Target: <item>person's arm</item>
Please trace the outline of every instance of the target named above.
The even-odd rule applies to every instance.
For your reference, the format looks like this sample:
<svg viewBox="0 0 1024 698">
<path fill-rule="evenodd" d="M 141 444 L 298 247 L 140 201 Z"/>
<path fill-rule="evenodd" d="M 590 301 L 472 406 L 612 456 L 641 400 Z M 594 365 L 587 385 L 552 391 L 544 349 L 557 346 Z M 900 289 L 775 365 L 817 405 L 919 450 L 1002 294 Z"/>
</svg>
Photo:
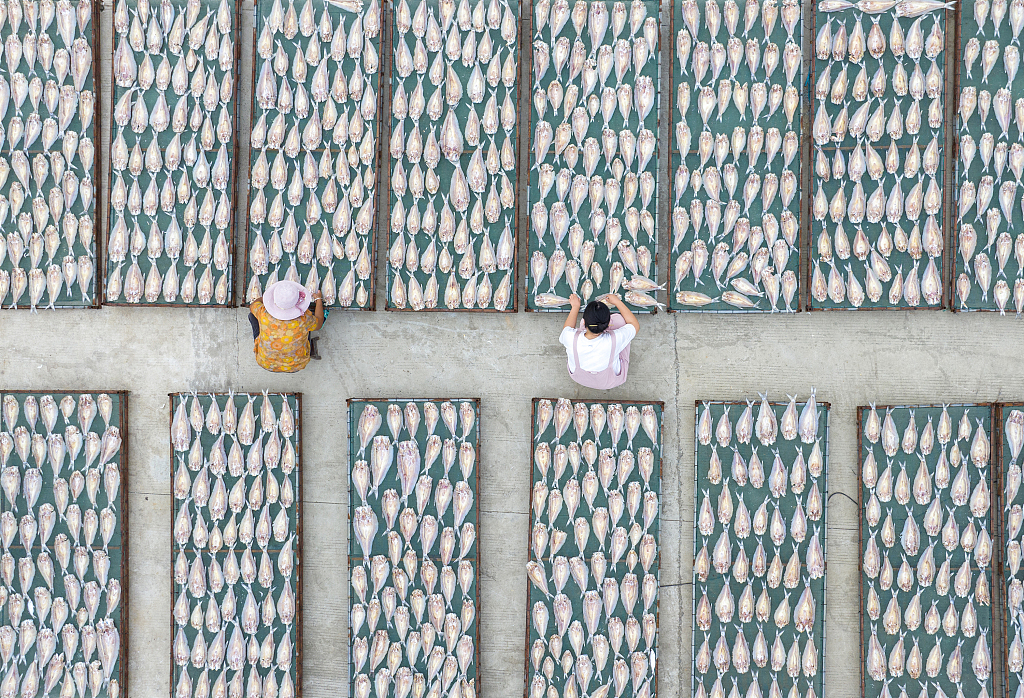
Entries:
<svg viewBox="0 0 1024 698">
<path fill-rule="evenodd" d="M 562 329 L 566 328 L 575 330 L 577 328 L 578 318 L 578 314 L 580 309 L 581 299 L 577 294 L 574 293 L 569 296 L 570 304 L 570 312 Z"/>
<path fill-rule="evenodd" d="M 639 333 L 639 322 L 635 316 L 617 294 L 606 294 L 601 300 L 606 303 L 609 303 L 618 309 L 625 323 L 633 327 L 637 334 Z"/>
<path fill-rule="evenodd" d="M 314 316 L 317 322 L 316 326 L 313 329 L 313 331 L 318 330 L 324 325 L 324 307 L 321 292 L 314 292 L 311 297 L 315 301 L 314 310 Z"/>
<path fill-rule="evenodd" d="M 254 312 L 254 305 L 258 302 L 262 302 L 262 296 L 260 296 L 253 300 L 249 305 L 250 312 Z"/>
</svg>

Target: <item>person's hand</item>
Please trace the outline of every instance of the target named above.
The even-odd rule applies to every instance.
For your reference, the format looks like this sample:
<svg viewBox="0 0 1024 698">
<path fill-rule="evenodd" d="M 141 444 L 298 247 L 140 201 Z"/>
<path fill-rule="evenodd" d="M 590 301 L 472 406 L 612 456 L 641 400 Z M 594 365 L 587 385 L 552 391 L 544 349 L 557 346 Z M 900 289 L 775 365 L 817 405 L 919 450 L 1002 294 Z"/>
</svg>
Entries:
<svg viewBox="0 0 1024 698">
<path fill-rule="evenodd" d="M 311 294 L 311 298 L 314 302 L 317 301 L 322 301 L 322 293 L 318 291 Z"/>
<path fill-rule="evenodd" d="M 569 298 L 571 308 L 574 310 L 578 310 L 581 304 L 581 299 L 576 293 L 572 293 Z"/>
<path fill-rule="evenodd" d="M 600 300 L 606 304 L 611 305 L 617 307 L 622 303 L 622 301 L 619 295 L 615 293 L 610 293 L 603 296 Z"/>
</svg>

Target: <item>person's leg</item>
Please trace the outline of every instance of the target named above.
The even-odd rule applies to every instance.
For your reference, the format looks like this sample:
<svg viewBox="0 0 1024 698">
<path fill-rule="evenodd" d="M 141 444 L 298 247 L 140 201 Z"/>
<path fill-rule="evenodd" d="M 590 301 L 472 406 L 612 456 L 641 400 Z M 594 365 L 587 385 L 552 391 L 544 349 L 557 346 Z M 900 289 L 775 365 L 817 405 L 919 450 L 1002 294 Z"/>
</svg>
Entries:
<svg viewBox="0 0 1024 698">
<path fill-rule="evenodd" d="M 248 315 L 248 318 L 252 328 L 253 336 L 254 340 L 258 338 L 260 332 L 260 328 L 259 323 L 256 317 L 250 312 Z"/>
<path fill-rule="evenodd" d="M 315 330 L 309 334 L 310 348 L 310 358 L 314 360 L 319 360 L 322 358 L 319 354 L 318 350 L 319 330 Z M 324 309 L 324 325 L 325 323 L 330 311 L 326 306 Z"/>
</svg>

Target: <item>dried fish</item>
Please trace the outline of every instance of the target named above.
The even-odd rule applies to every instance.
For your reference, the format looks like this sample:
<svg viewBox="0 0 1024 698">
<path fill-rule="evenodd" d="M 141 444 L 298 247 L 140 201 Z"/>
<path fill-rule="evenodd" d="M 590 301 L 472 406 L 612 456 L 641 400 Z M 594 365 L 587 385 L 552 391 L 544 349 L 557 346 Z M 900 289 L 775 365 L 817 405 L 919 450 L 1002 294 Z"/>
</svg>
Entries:
<svg viewBox="0 0 1024 698">
<path fill-rule="evenodd" d="M 923 14 L 942 8 L 941 4 L 864 0 L 859 3 L 835 2 L 819 9 L 831 14 L 816 43 L 815 75 L 822 88 L 816 90 L 812 120 L 817 148 L 812 190 L 813 235 L 816 243 L 811 250 L 811 308 L 935 307 L 942 304 L 942 182 L 939 157 L 943 144 L 941 86 L 943 79 L 944 18 L 941 12 L 928 15 L 930 33 L 926 41 Z M 892 242 L 916 239 L 917 245 Z M 922 246 L 921 241 L 926 234 L 930 244 Z"/>
<path fill-rule="evenodd" d="M 864 456 L 862 496 L 867 503 L 861 529 L 865 545 L 862 561 L 867 578 L 861 582 L 868 588 L 865 609 L 871 619 L 883 621 L 868 642 L 868 667 L 876 692 L 884 690 L 884 683 L 907 673 L 913 677 L 926 673 L 951 695 L 963 691 L 965 686 L 979 683 L 982 691 L 992 691 L 986 658 L 992 654 L 986 638 L 991 630 L 991 614 L 984 617 L 976 611 L 977 598 L 989 598 L 984 572 L 991 559 L 990 521 L 988 510 L 988 436 L 992 409 L 976 405 L 888 407 L 883 420 L 874 405 L 861 411 L 864 428 L 860 447 Z M 964 664 L 959 646 L 968 640 L 976 662 Z M 940 628 L 951 644 L 943 647 L 932 639 Z M 964 564 L 956 557 L 961 547 L 973 564 Z M 983 573 L 975 593 L 974 577 L 979 568 Z M 945 599 L 964 599 L 957 608 Z M 877 475 L 878 463 L 885 463 L 885 469 Z M 880 502 L 889 504 L 883 517 Z M 898 529 L 893 517 L 903 521 Z M 950 482 L 951 468 L 957 473 Z"/>
<path fill-rule="evenodd" d="M 125 616 L 120 607 L 126 530 L 121 530 L 125 493 L 121 488 L 124 466 L 121 434 L 126 406 L 120 394 L 41 395 L 22 393 L 3 394 L 4 431 L 0 441 L 18 451 L 20 464 L 6 460 L 11 452 L 4 447 L 4 469 L 0 479 L 9 509 L 0 518 L 5 552 L 2 565 L 7 585 L 0 595 L 9 605 L 10 621 L 0 632 L 0 654 L 8 677 L 18 674 L 17 663 L 27 667 L 24 679 L 12 689 L 19 695 L 35 696 L 54 691 L 62 678 L 72 689 L 70 671 L 80 672 L 83 689 L 88 665 L 90 688 L 118 693 L 126 675 L 120 640 Z"/>
<path fill-rule="evenodd" d="M 249 194 L 247 302 L 261 295 L 266 286 L 284 278 L 303 284 L 311 292 L 320 291 L 327 306 L 365 308 L 370 307 L 375 250 L 373 231 L 376 222 L 378 126 L 379 121 L 381 4 L 377 2 L 330 2 L 318 7 L 308 2 L 299 9 L 269 0 L 256 8 L 256 76 L 251 144 L 252 185 Z"/>
<path fill-rule="evenodd" d="M 531 627 L 526 640 L 531 659 L 526 677 L 536 695 L 586 690 L 592 678 L 602 682 L 595 695 L 606 695 L 616 681 L 653 691 L 654 651 L 657 645 L 657 607 L 659 592 L 659 526 L 661 405 L 630 405 L 558 401 L 551 411 L 551 400 L 535 401 L 538 446 L 534 460 L 531 553 L 527 568 L 530 584 Z M 715 604 L 720 614 L 735 603 L 732 599 L 721 599 Z M 607 443 L 606 422 L 612 445 L 599 451 L 597 443 Z M 706 615 L 711 616 L 711 605 L 705 595 Z M 554 450 L 553 469 L 546 455 Z M 564 503 L 568 516 L 560 514 Z M 608 505 L 598 507 L 597 498 Z M 570 595 L 583 603 L 570 602 Z"/>
<path fill-rule="evenodd" d="M 96 251 L 94 234 L 96 165 L 95 84 L 93 69 L 92 3 L 60 4 L 60 21 L 54 23 L 55 5 L 49 2 L 48 21 L 41 25 L 38 4 L 13 3 L 3 17 L 9 29 L 4 45 L 6 76 L 0 82 L 0 139 L 9 145 L 0 165 L 0 222 L 7 223 L 0 253 L 0 307 L 29 308 L 85 307 L 99 304 L 96 294 Z"/>
<path fill-rule="evenodd" d="M 295 421 L 299 411 L 295 395 L 181 394 L 172 395 L 172 412 L 189 421 L 187 456 L 176 457 L 174 480 L 173 605 L 172 682 L 176 696 L 206 696 L 212 682 L 226 692 L 228 686 L 258 685 L 273 695 L 293 695 L 297 678 L 296 651 L 298 615 L 296 556 L 301 554 L 300 526 L 297 499 L 301 497 Z M 357 513 L 357 533 L 363 541 L 363 518 Z M 188 672 L 190 667 L 203 669 L 198 680 Z M 380 568 L 369 570 L 373 584 Z M 360 594 L 360 585 L 353 581 L 354 594 Z M 360 567 L 366 584 L 368 567 Z M 172 440 L 178 436 L 172 419 Z"/>
<path fill-rule="evenodd" d="M 470 401 L 436 403 L 420 400 L 404 401 L 350 401 L 350 428 L 368 443 L 397 443 L 396 467 L 381 473 L 354 450 L 350 472 L 355 492 L 351 501 L 350 563 L 353 681 L 356 692 L 376 681 L 381 694 L 405 695 L 417 684 L 425 687 L 425 681 L 447 681 L 460 696 L 473 691 L 478 673 L 477 614 L 479 552 L 476 535 L 478 403 Z M 566 537 L 537 523 L 531 539 L 535 547 L 555 554 Z M 553 614 L 542 604 L 534 605 L 531 619 L 534 627 L 547 629 L 552 618 L 565 631 L 560 603 Z M 535 563 L 528 568 L 528 577 L 548 600 L 553 593 L 543 569 Z M 569 575 L 569 563 L 563 556 L 557 564 L 561 572 L 554 582 L 556 598 L 566 598 L 562 592 Z M 424 12 L 411 16 L 412 27 L 435 20 Z M 447 436 L 442 446 L 440 434 L 434 433 L 440 420 Z M 396 685 L 382 684 L 382 670 Z M 366 497 L 372 470 L 374 491 Z M 405 11 L 398 7 L 399 22 Z"/>
<path fill-rule="evenodd" d="M 957 278 L 955 308 L 962 310 L 991 310 L 1004 315 L 1012 311 L 1018 316 L 1024 309 L 1024 273 L 1019 255 L 1009 255 L 1016 239 L 1012 235 L 1022 215 L 1015 205 L 1018 185 L 1016 174 L 1024 168 L 1024 152 L 1007 136 L 1013 110 L 1011 95 L 1020 60 L 1016 37 L 1006 44 L 999 39 L 999 31 L 1009 3 L 995 2 L 989 14 L 987 2 L 961 18 L 962 30 L 971 36 L 963 48 L 963 82 L 958 105 L 961 157 L 956 170 L 961 203 L 957 212 L 957 253 L 954 257 Z M 983 224 L 987 234 L 984 250 L 977 254 L 976 224 Z M 1021 9 L 1009 2 L 1011 16 L 1020 17 Z M 989 112 L 996 116 L 994 125 L 986 125 Z M 940 33 L 934 39 L 929 35 L 928 42 L 939 42 Z M 998 261 L 993 279 L 992 261 Z M 1003 70 L 993 70 L 998 63 Z"/>
<path fill-rule="evenodd" d="M 518 41 L 504 26 L 518 23 L 518 5 L 481 0 L 459 6 L 460 15 L 490 14 L 493 21 L 465 22 L 439 26 L 435 6 L 415 0 L 413 6 L 403 5 L 417 21 L 395 23 L 393 38 L 397 68 L 392 74 L 392 124 L 391 157 L 392 187 L 388 265 L 389 309 L 514 309 L 511 272 L 516 250 L 516 166 Z M 552 227 L 562 226 L 556 236 L 564 236 L 569 220 L 567 213 L 556 220 L 553 213 Z M 560 71 L 569 57 L 567 44 L 559 49 Z M 562 86 L 556 80 L 550 87 L 552 97 Z M 578 267 L 566 271 L 578 276 Z M 449 186 L 440 191 L 442 180 Z"/>
<path fill-rule="evenodd" d="M 748 2 L 744 11 L 745 36 L 745 45 L 730 29 L 724 50 L 717 37 L 721 11 L 717 3 L 694 6 L 683 2 L 690 18 L 677 27 L 676 46 L 695 46 L 691 67 L 688 51 L 677 51 L 676 83 L 677 111 L 673 111 L 678 156 L 674 156 L 673 265 L 674 309 L 707 309 L 717 311 L 796 311 L 792 303 L 797 289 L 797 185 L 800 162 L 795 158 L 800 126 L 790 109 L 777 110 L 783 99 L 796 104 L 801 71 L 800 36 L 794 30 L 800 3 L 785 2 L 782 10 L 792 18 L 788 22 L 776 23 L 777 4 Z M 716 97 L 711 87 L 701 87 L 709 44 L 713 63 L 721 50 L 729 64 L 731 79 L 720 81 Z M 696 93 L 700 115 L 689 109 L 690 93 Z M 700 133 L 697 150 L 691 149 L 690 132 Z M 713 142 L 716 166 L 706 167 Z M 733 4 L 726 4 L 726 17 L 738 15 Z M 705 249 L 714 251 L 708 265 L 704 261 Z M 718 119 L 709 119 L 711 108 L 717 107 Z M 720 69 L 716 62 L 712 68 L 716 77 Z M 708 21 L 700 23 L 702 8 Z M 747 104 L 754 114 L 748 121 Z M 784 70 L 776 72 L 781 58 Z M 739 24 L 727 20 L 727 27 Z M 715 241 L 723 233 L 724 242 Z M 784 158 L 775 157 L 782 149 Z"/>
<path fill-rule="evenodd" d="M 653 1 L 635 0 L 631 3 L 587 4 L 558 1 L 537 9 L 538 20 L 534 27 L 531 140 L 532 146 L 529 198 L 531 232 L 529 243 L 531 257 L 556 273 L 532 274 L 528 281 L 528 306 L 537 309 L 562 309 L 571 293 L 588 302 L 616 292 L 638 313 L 658 308 L 655 258 L 657 235 L 656 158 L 657 142 L 658 9 Z"/>
<path fill-rule="evenodd" d="M 697 409 L 697 471 L 699 499 L 696 527 L 694 573 L 697 598 L 695 628 L 705 634 L 705 644 L 695 648 L 693 695 L 709 695 L 718 691 L 724 673 L 734 679 L 737 695 L 757 691 L 769 683 L 775 692 L 781 678 L 794 680 L 802 674 L 809 691 L 822 691 L 822 678 L 818 669 L 822 648 L 816 628 L 824 602 L 825 555 L 822 540 L 823 494 L 826 456 L 816 444 L 827 441 L 826 411 L 813 400 L 772 403 L 763 395 L 755 418 L 753 401 L 736 405 L 741 412 L 734 429 L 729 404 L 704 402 Z M 722 474 L 719 452 L 732 451 L 732 466 L 728 474 Z M 771 622 L 776 627 L 775 642 L 769 647 L 762 628 Z M 713 585 L 718 590 L 712 607 L 705 588 Z M 801 430 L 815 445 L 809 448 L 800 444 Z M 770 464 L 770 475 L 765 479 L 763 461 Z M 748 666 L 748 653 L 755 667 Z"/>
<path fill-rule="evenodd" d="M 1024 664 L 1022 660 L 1021 629 L 1021 556 L 1020 535 L 1024 515 L 1021 508 L 1021 501 L 1024 494 L 1020 490 L 1021 471 L 1018 461 L 1021 445 L 1021 428 L 1024 418 L 1018 406 L 1000 406 L 1002 421 L 1001 465 L 1003 497 L 1002 502 L 1004 548 L 993 553 L 1003 559 L 1003 578 L 999 583 L 1003 584 L 1006 601 L 1006 641 L 1008 645 L 1006 660 L 1008 690 L 1019 690 L 1024 681 Z M 991 650 L 984 642 L 985 636 L 977 641 L 973 656 L 979 660 L 977 665 L 972 661 L 971 669 L 978 673 L 990 672 Z M 980 575 L 974 602 L 979 605 L 989 605 L 990 595 L 985 575 Z M 988 531 L 983 531 L 985 538 L 985 547 L 990 548 Z M 991 553 L 984 550 L 982 559 L 988 558 Z M 985 432 L 982 424 L 977 431 Z M 984 634 L 984 627 L 979 623 L 979 628 Z M 976 557 L 978 552 L 976 544 L 974 552 Z"/>
<path fill-rule="evenodd" d="M 233 196 L 235 97 L 235 10 L 226 2 L 211 3 L 204 19 L 186 3 L 162 3 L 159 18 L 144 7 L 120 4 L 115 41 L 115 118 L 111 127 L 116 157 L 112 158 L 111 238 L 119 238 L 129 230 L 132 239 L 146 239 L 141 249 L 133 243 L 125 256 L 119 246 L 109 246 L 106 275 L 119 275 L 120 264 L 130 259 L 129 273 L 123 285 L 108 282 L 105 302 L 186 305 L 227 305 L 232 298 Z"/>
</svg>

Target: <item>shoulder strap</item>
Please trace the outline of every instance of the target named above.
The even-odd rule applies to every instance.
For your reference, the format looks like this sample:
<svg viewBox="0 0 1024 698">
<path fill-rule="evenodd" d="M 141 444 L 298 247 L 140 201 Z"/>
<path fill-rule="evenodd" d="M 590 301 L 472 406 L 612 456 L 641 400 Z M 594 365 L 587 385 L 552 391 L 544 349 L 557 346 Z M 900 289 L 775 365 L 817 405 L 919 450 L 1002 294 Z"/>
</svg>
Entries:
<svg viewBox="0 0 1024 698">
<path fill-rule="evenodd" d="M 614 362 L 617 356 L 616 351 L 617 346 L 616 337 L 614 331 L 610 331 L 609 333 L 611 337 L 612 343 L 611 351 L 610 356 L 608 368 L 611 369 L 614 367 Z"/>
<path fill-rule="evenodd" d="M 574 334 L 573 347 L 573 351 L 574 361 L 577 371 L 580 367 L 577 344 L 578 344 L 578 338 L 582 332 L 582 329 L 577 329 Z"/>
</svg>

